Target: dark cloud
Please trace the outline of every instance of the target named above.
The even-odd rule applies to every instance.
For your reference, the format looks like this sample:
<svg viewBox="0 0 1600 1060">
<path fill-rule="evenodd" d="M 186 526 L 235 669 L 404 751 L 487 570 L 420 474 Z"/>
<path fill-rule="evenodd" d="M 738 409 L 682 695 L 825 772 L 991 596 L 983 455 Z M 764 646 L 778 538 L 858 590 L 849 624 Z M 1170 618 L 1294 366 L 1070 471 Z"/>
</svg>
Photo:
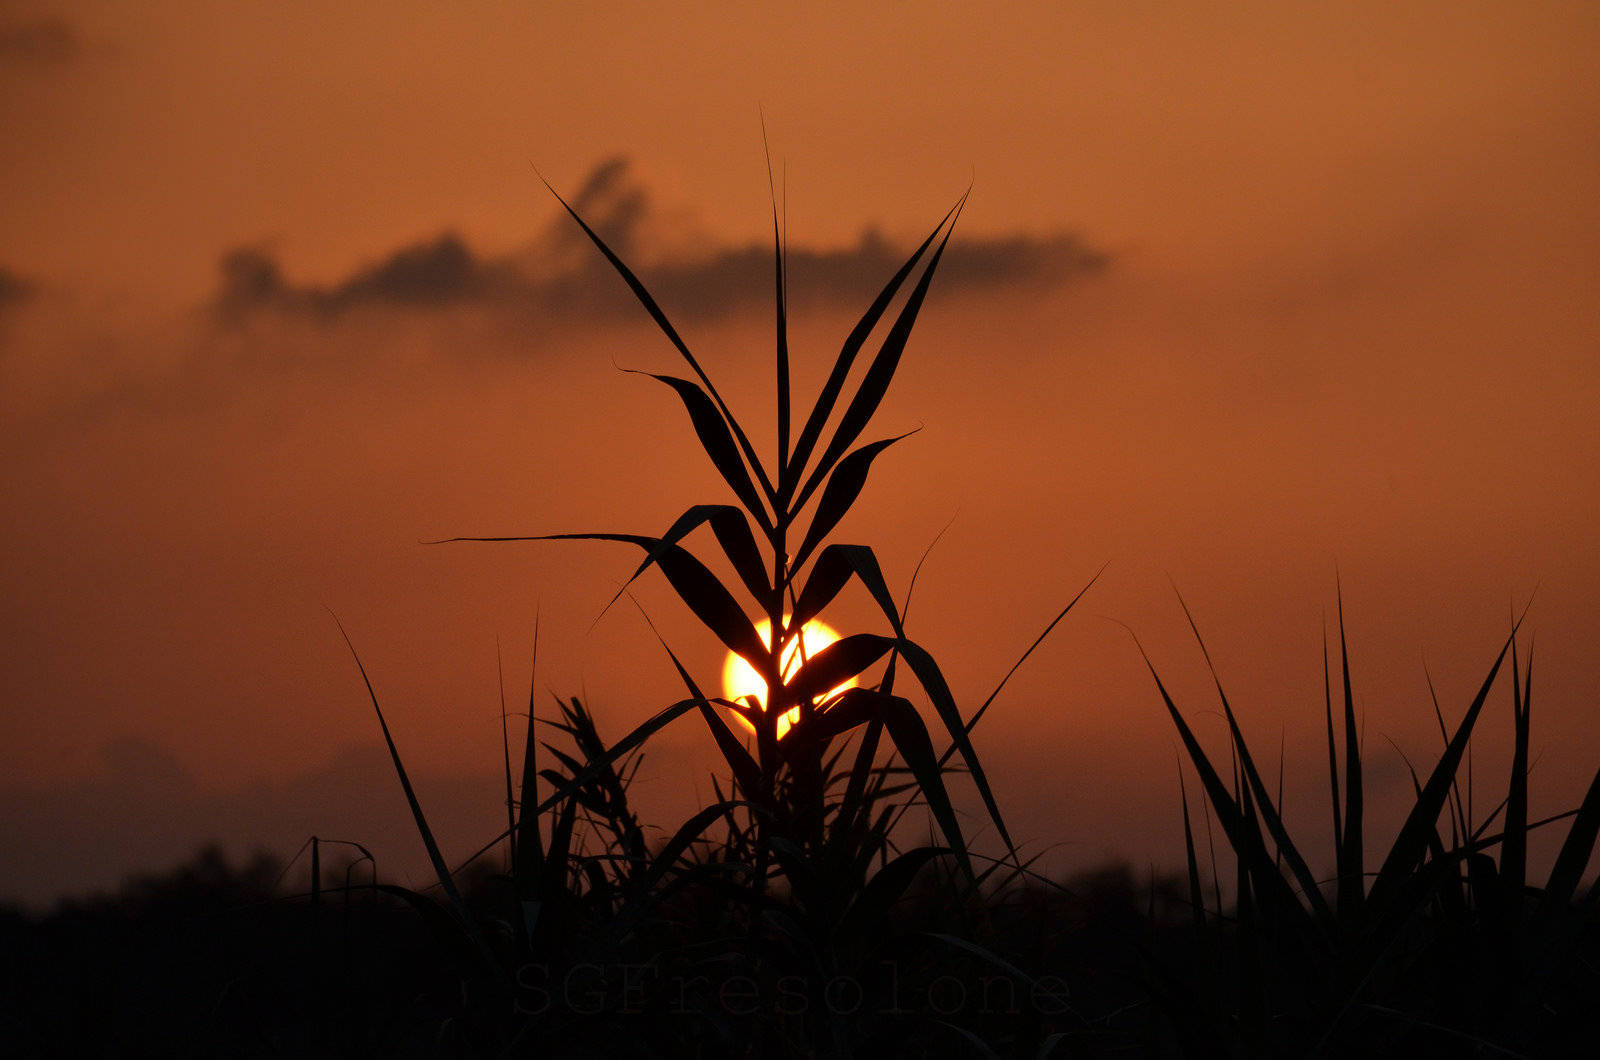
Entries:
<svg viewBox="0 0 1600 1060">
<path fill-rule="evenodd" d="M 71 23 L 57 16 L 11 17 L 0 16 L 0 66 L 49 66 L 65 64 L 79 57 L 83 50 L 83 42 L 78 32 Z"/>
<path fill-rule="evenodd" d="M 234 320 L 263 309 L 333 318 L 361 308 L 437 309 L 462 305 L 497 306 L 549 320 L 588 320 L 626 310 L 631 296 L 569 218 L 560 215 L 544 233 L 517 252 L 496 256 L 479 253 L 453 232 L 404 247 L 331 286 L 297 285 L 286 279 L 276 259 L 264 249 L 246 248 L 231 251 L 221 262 L 222 283 L 214 305 L 225 318 Z M 633 268 L 672 317 L 709 320 L 768 304 L 772 296 L 772 250 L 765 244 L 711 246 L 701 253 L 646 254 L 653 218 L 649 196 L 632 177 L 626 158 L 612 158 L 594 169 L 571 199 L 574 208 Z M 1058 285 L 1104 269 L 1109 257 L 1071 233 L 955 238 L 940 265 L 939 287 L 971 290 Z M 790 245 L 788 252 L 791 297 L 796 310 L 837 306 L 860 309 L 902 263 L 910 251 L 870 229 L 850 247 L 830 249 Z"/>
<path fill-rule="evenodd" d="M 0 311 L 27 300 L 33 293 L 33 286 L 16 274 L 0 266 Z"/>
</svg>

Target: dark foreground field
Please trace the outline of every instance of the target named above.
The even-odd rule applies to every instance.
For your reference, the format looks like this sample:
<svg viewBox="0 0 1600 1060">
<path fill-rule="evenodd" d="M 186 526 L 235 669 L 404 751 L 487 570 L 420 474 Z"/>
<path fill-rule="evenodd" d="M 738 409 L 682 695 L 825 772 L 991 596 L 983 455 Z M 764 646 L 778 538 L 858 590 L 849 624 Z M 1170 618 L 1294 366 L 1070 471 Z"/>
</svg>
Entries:
<svg viewBox="0 0 1600 1060">
<path fill-rule="evenodd" d="M 577 911 L 572 925 L 590 938 L 570 937 L 556 960 L 522 962 L 499 986 L 486 977 L 443 909 L 361 883 L 311 896 L 282 894 L 270 858 L 237 867 L 209 849 L 169 875 L 130 882 L 116 897 L 64 906 L 46 918 L 8 914 L 0 922 L 7 1054 L 26 1057 L 950 1056 L 1057 1057 L 1351 1056 L 1590 1056 L 1600 1030 L 1600 926 L 1592 912 L 1567 924 L 1559 951 L 1529 964 L 1526 935 L 1505 937 L 1489 915 L 1421 914 L 1382 980 L 1366 984 L 1341 1012 L 1318 1014 L 1308 1002 L 1329 985 L 1329 968 L 1294 964 L 1275 937 L 1255 940 L 1277 954 L 1268 968 L 1240 953 L 1236 918 L 1193 917 L 1180 880 L 1142 880 L 1120 867 L 1069 881 L 1065 889 L 1025 884 L 983 901 L 962 900 L 956 878 L 930 864 L 887 914 L 821 951 L 785 929 L 793 897 L 776 896 L 757 931 L 714 883 L 690 890 L 624 937 Z M 462 897 L 495 954 L 514 960 L 518 911 L 507 876 L 485 871 L 463 878 Z M 1319 1014 L 1334 1018 L 1312 1036 Z"/>
</svg>

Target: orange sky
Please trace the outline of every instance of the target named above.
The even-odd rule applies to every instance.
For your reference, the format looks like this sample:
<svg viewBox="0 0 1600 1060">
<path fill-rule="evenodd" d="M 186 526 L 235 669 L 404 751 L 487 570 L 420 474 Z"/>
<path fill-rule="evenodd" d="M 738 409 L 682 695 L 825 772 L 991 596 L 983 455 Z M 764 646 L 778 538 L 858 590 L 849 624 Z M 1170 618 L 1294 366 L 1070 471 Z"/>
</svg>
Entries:
<svg viewBox="0 0 1600 1060">
<path fill-rule="evenodd" d="M 876 431 L 923 430 L 885 455 L 841 535 L 874 544 L 897 584 L 953 516 L 919 583 L 911 630 L 941 658 L 959 697 L 977 703 L 1049 618 L 1106 561 L 1104 579 L 1019 677 L 979 736 L 1001 799 L 1032 843 L 1063 843 L 1062 863 L 1168 856 L 1177 840 L 1175 743 L 1123 623 L 1133 626 L 1206 730 L 1207 678 L 1170 587 L 1184 591 L 1249 729 L 1288 748 L 1291 805 L 1322 830 L 1320 627 L 1340 571 L 1376 784 L 1409 784 L 1387 738 L 1421 761 L 1435 746 L 1423 665 L 1458 712 L 1535 586 L 1537 791 L 1559 810 L 1600 760 L 1600 578 L 1593 533 L 1600 511 L 1600 11 L 1577 4 L 1041 4 L 803 5 L 489 4 L 106 3 L 0 3 L 0 690 L 1 898 L 80 892 L 179 857 L 208 836 L 292 848 L 312 832 L 374 838 L 393 872 L 412 871 L 417 847 L 330 609 L 349 627 L 455 852 L 492 835 L 498 753 L 495 640 L 522 695 L 535 612 L 544 616 L 540 685 L 590 697 L 614 734 L 676 696 L 669 667 L 631 607 L 588 627 L 636 558 L 606 545 L 418 546 L 434 536 L 592 529 L 657 532 L 690 503 L 724 499 L 673 399 L 612 366 L 676 370 L 673 355 L 561 219 L 529 163 L 607 223 L 752 422 L 771 423 L 766 187 L 759 112 L 786 173 L 801 393 L 808 395 L 889 262 L 972 182 L 974 193 Z M 668 825 L 710 765 L 695 729 L 662 739 L 641 782 Z M 640 598 L 686 660 L 714 676 L 717 647 L 652 583 Z M 835 626 L 871 620 L 863 602 L 843 601 Z"/>
</svg>

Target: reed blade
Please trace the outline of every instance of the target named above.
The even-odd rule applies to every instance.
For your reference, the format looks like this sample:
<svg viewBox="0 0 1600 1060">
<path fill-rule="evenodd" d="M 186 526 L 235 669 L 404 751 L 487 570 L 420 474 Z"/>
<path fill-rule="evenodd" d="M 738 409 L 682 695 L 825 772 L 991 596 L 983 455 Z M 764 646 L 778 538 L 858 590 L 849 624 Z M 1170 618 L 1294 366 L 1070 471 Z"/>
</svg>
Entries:
<svg viewBox="0 0 1600 1060">
<path fill-rule="evenodd" d="M 653 297 L 633 272 L 562 196 L 541 176 L 541 181 L 584 232 L 626 284 L 659 328 L 690 367 L 713 401 L 761 484 L 769 500 L 776 501 L 777 495 L 745 433 L 708 377 Z"/>
<path fill-rule="evenodd" d="M 791 568 L 797 570 L 802 567 L 813 551 L 837 525 L 855 502 L 864 487 L 873 461 L 887 447 L 915 432 L 908 432 L 894 438 L 885 439 L 859 448 L 841 460 L 829 477 L 826 486 L 823 490 L 807 534 L 791 562 Z"/>
<path fill-rule="evenodd" d="M 804 470 L 825 425 L 834 408 L 858 353 L 907 278 L 959 207 L 953 206 L 884 287 L 847 337 L 801 433 L 791 456 L 788 480 L 791 490 Z M 792 497 L 787 492 L 784 496 L 785 508 Z"/>
<path fill-rule="evenodd" d="M 966 199 L 964 194 L 955 209 L 955 215 L 891 328 L 877 354 L 844 412 L 832 438 L 797 496 L 787 508 L 792 513 L 800 511 L 810 496 L 839 459 L 848 451 L 876 411 L 888 389 L 938 265 Z"/>
</svg>

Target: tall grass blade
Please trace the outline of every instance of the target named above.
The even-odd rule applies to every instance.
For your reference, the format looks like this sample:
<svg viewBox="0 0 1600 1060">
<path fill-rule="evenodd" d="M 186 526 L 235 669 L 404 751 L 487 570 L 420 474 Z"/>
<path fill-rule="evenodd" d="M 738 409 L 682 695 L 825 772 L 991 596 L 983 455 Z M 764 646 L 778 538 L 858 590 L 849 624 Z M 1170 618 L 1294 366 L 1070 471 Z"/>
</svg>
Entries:
<svg viewBox="0 0 1600 1060">
<path fill-rule="evenodd" d="M 791 384 L 786 305 L 786 256 L 783 236 L 780 232 L 778 214 L 776 189 L 773 185 L 770 149 L 767 144 L 765 126 L 763 121 L 763 145 L 766 157 L 772 205 L 776 323 L 777 460 L 778 496 L 786 498 L 789 473 L 789 450 L 791 410 Z"/>
<path fill-rule="evenodd" d="M 1333 718 L 1331 676 L 1326 619 L 1324 612 L 1322 649 L 1324 676 L 1326 735 L 1333 821 L 1334 845 L 1336 854 L 1343 846 L 1343 815 L 1340 793 L 1337 747 Z"/>
<path fill-rule="evenodd" d="M 1337 854 L 1337 870 L 1338 874 L 1337 903 L 1341 918 L 1354 917 L 1362 906 L 1365 895 L 1363 795 L 1360 740 L 1353 701 L 1345 623 L 1342 607 L 1342 588 L 1336 580 L 1336 594 L 1342 678 L 1345 751 L 1345 801 L 1344 828 Z"/>
<path fill-rule="evenodd" d="M 482 936 L 467 910 L 438 846 L 387 724 L 369 677 L 347 632 L 335 615 L 335 621 L 357 665 L 380 725 L 393 765 L 439 884 L 445 893 L 461 930 L 465 932 L 490 970 L 498 974 L 499 970 Z"/>
<path fill-rule="evenodd" d="M 799 494 L 788 508 L 791 513 L 800 512 L 809 497 L 834 465 L 853 444 L 875 412 L 886 393 L 937 268 L 966 198 L 965 193 L 956 206 L 950 226 L 934 251 L 926 267 L 901 310 L 857 390 L 844 412 L 832 438 Z"/>
<path fill-rule="evenodd" d="M 791 491 L 806 465 L 843 388 L 855 358 L 902 285 L 959 207 L 954 205 L 884 287 L 847 337 L 796 443 L 790 462 L 788 481 Z M 791 495 L 786 492 L 783 507 L 787 508 Z"/>
<path fill-rule="evenodd" d="M 1179 766 L 1180 796 L 1183 822 L 1186 862 L 1186 871 L 1192 915 L 1196 928 L 1203 927 L 1205 922 L 1205 907 L 1188 802 L 1182 768 L 1180 760 Z"/>
<path fill-rule="evenodd" d="M 1208 797 L 1208 801 L 1237 857 L 1248 869 L 1258 890 L 1257 896 L 1283 912 L 1285 923 L 1309 940 L 1317 935 L 1311 915 L 1296 899 L 1286 880 L 1276 872 L 1272 855 L 1267 851 L 1259 827 L 1244 812 L 1239 801 L 1231 794 L 1166 689 L 1143 647 L 1135 635 L 1135 642 L 1152 677 Z"/>
<path fill-rule="evenodd" d="M 540 621 L 536 614 L 534 631 L 526 732 L 518 804 L 518 815 L 514 825 L 517 856 L 513 874 L 519 898 L 526 902 L 537 894 L 537 876 L 545 857 L 538 812 L 534 809 L 538 803 L 538 766 L 535 706 L 537 691 L 537 667 Z M 532 926 L 529 922 L 528 929 L 531 934 Z"/>
<path fill-rule="evenodd" d="M 1206 662 L 1222 706 L 1239 766 L 1247 786 L 1248 804 L 1259 807 L 1261 818 L 1273 840 L 1276 853 L 1287 862 L 1302 893 L 1310 904 L 1315 915 L 1324 923 L 1330 923 L 1333 915 L 1321 893 L 1316 880 L 1285 826 L 1249 750 L 1207 647 L 1190 610 L 1179 592 L 1178 600 Z M 1276 873 L 1278 861 L 1275 856 L 1273 866 Z M 1280 755 L 1280 783 L 1283 768 Z"/>
<path fill-rule="evenodd" d="M 1476 721 L 1521 624 L 1519 619 L 1440 759 L 1401 828 L 1372 885 L 1369 901 L 1376 907 L 1396 892 L 1405 878 L 1413 872 L 1426 848 L 1428 837 L 1441 811 L 1453 777 L 1465 751 Z"/>
<path fill-rule="evenodd" d="M 516 850 L 516 806 L 509 751 L 509 728 L 504 679 L 503 653 L 497 636 L 496 642 L 497 654 L 497 673 L 500 703 L 500 712 L 505 792 L 507 819 L 508 867 L 514 872 L 517 861 Z"/>
<path fill-rule="evenodd" d="M 1600 836 L 1600 771 L 1597 771 L 1578 810 L 1553 866 L 1541 899 L 1541 910 L 1565 906 L 1574 901 L 1581 879 Z"/>
<path fill-rule="evenodd" d="M 1505 840 L 1501 850 L 1500 875 L 1506 914 L 1515 917 L 1526 882 L 1527 856 L 1529 744 L 1531 717 L 1531 685 L 1532 665 L 1531 648 L 1527 671 L 1528 684 L 1524 685 L 1518 650 L 1514 641 L 1512 647 L 1512 679 L 1514 738 L 1511 768 L 1506 805 Z"/>
</svg>

